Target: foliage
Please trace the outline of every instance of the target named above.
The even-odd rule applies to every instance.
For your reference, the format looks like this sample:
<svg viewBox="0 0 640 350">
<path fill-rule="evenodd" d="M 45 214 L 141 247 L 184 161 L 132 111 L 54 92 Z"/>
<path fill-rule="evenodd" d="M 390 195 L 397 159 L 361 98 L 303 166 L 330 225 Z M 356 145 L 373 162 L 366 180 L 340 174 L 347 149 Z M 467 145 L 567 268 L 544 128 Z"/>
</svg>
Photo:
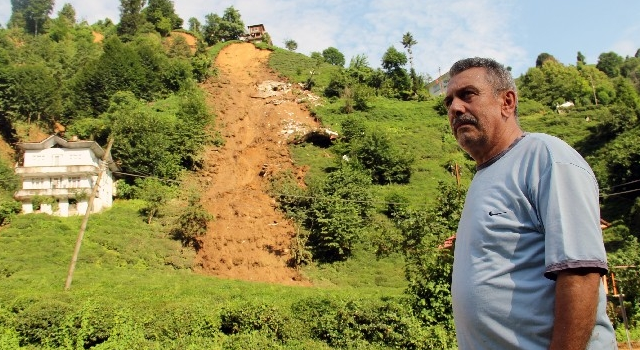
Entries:
<svg viewBox="0 0 640 350">
<path fill-rule="evenodd" d="M 309 243 L 315 259 L 322 261 L 333 261 L 344 260 L 351 255 L 354 245 L 360 238 L 361 231 L 366 224 L 371 211 L 370 198 L 367 187 L 371 182 L 367 175 L 353 168 L 343 166 L 328 175 L 327 180 L 311 191 L 314 198 L 310 204 L 305 225 L 310 232 Z"/>
<path fill-rule="evenodd" d="M 380 130 L 374 130 L 356 138 L 351 136 L 348 147 L 348 156 L 356 162 L 355 166 L 361 166 L 371 173 L 371 178 L 373 183 L 382 185 L 395 183 L 396 184 L 405 184 L 409 182 L 411 175 L 411 167 L 414 161 L 413 156 L 407 151 L 403 151 L 395 147 L 391 141 L 391 139 Z M 344 122 L 349 123 L 350 119 Z"/>
<path fill-rule="evenodd" d="M 294 51 L 296 50 L 298 46 L 297 42 L 292 39 L 285 39 L 284 44 L 285 44 L 285 48 L 290 51 Z"/>
<path fill-rule="evenodd" d="M 163 36 L 167 36 L 173 29 L 177 29 L 182 27 L 183 21 L 175 12 L 173 1 L 167 0 L 148 0 L 147 6 L 142 10 L 142 14 L 146 19 L 146 21 L 153 24 L 158 32 Z"/>
<path fill-rule="evenodd" d="M 200 196 L 196 191 L 191 191 L 188 195 L 187 202 L 187 206 L 183 208 L 177 220 L 175 228 L 172 231 L 174 238 L 180 240 L 184 246 L 191 246 L 198 250 L 202 249 L 202 246 L 199 239 L 207 233 L 208 223 L 213 219 L 213 215 L 206 210 L 200 201 Z"/>
<path fill-rule="evenodd" d="M 205 15 L 205 23 L 202 30 L 203 32 L 204 39 L 210 46 L 220 42 L 235 40 L 239 39 L 244 33 L 244 23 L 241 18 L 240 12 L 231 6 L 226 8 L 222 16 L 212 13 Z"/>
<path fill-rule="evenodd" d="M 142 212 L 147 215 L 147 223 L 151 224 L 153 217 L 157 215 L 160 210 L 171 198 L 174 194 L 175 191 L 171 188 L 158 180 L 153 178 L 147 178 L 140 180 L 141 179 L 136 180 L 137 189 L 136 190 L 135 197 L 146 202 L 146 206 L 142 208 Z"/>
<path fill-rule="evenodd" d="M 10 27 L 23 27 L 28 33 L 36 35 L 40 34 L 45 31 L 45 24 L 54 7 L 54 0 L 32 0 L 28 1 L 20 0 L 11 0 L 12 12 L 10 20 Z"/>
<path fill-rule="evenodd" d="M 1 108 L 10 116 L 12 122 L 19 121 L 25 121 L 27 122 L 45 120 L 50 122 L 61 113 L 62 107 L 62 98 L 58 87 L 58 83 L 54 77 L 54 71 L 41 64 L 35 64 L 31 65 L 24 65 L 12 67 L 8 67 L 2 72 L 0 72 L 0 84 L 7 84 L 7 89 L 0 93 Z"/>
<path fill-rule="evenodd" d="M 147 0 L 120 0 L 120 20 L 117 26 L 118 35 L 122 36 L 126 40 L 134 36 L 138 31 L 145 21 L 142 10 Z"/>
<path fill-rule="evenodd" d="M 620 75 L 620 67 L 623 63 L 623 58 L 614 52 L 607 52 L 599 55 L 597 64 L 596 68 L 605 73 L 608 77 L 612 78 L 616 77 Z"/>
<path fill-rule="evenodd" d="M 436 205 L 426 212 L 420 211 L 401 211 L 395 215 L 394 220 L 405 234 L 403 249 L 407 256 L 407 260 L 405 273 L 409 284 L 406 292 L 410 299 L 411 306 L 418 317 L 427 324 L 434 326 L 439 325 L 448 331 L 454 331 L 450 290 L 453 259 L 452 253 L 447 249 L 440 248 L 444 241 L 455 234 L 464 202 L 465 190 L 450 184 L 441 183 L 439 187 L 440 193 Z"/>
<path fill-rule="evenodd" d="M 345 59 L 343 54 L 337 49 L 334 47 L 330 47 L 322 51 L 322 56 L 326 62 L 332 65 L 343 67 L 345 63 Z"/>
<path fill-rule="evenodd" d="M 535 66 L 536 68 L 540 68 L 548 61 L 554 62 L 558 62 L 556 58 L 550 54 L 545 52 L 540 54 L 539 54 L 536 59 Z"/>
<path fill-rule="evenodd" d="M 275 308 L 270 308 L 264 305 L 255 305 L 249 304 L 247 305 L 242 305 L 233 309 L 226 309 L 222 311 L 220 330 L 225 334 L 229 335 L 241 333 L 247 333 L 255 331 L 261 331 L 280 340 L 288 338 L 293 330 L 287 327 L 290 323 L 286 316 L 281 312 Z"/>
</svg>

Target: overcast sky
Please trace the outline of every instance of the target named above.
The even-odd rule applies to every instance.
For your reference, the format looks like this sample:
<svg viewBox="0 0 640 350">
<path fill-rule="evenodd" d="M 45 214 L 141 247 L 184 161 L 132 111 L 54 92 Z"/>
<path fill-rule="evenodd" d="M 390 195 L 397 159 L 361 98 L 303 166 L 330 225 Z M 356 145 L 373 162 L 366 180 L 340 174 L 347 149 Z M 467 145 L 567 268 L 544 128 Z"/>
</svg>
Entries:
<svg viewBox="0 0 640 350">
<path fill-rule="evenodd" d="M 416 71 L 436 78 L 439 72 L 443 73 L 458 59 L 471 56 L 492 57 L 512 68 L 516 78 L 535 64 L 536 57 L 543 52 L 549 53 L 565 64 L 575 64 L 577 52 L 581 51 L 588 63 L 596 63 L 600 53 L 613 51 L 622 56 L 633 56 L 640 47 L 640 1 L 632 0 L 587 1 L 581 0 L 382 0 L 233 0 L 213 1 L 203 0 L 174 0 L 176 12 L 186 22 L 193 16 L 204 24 L 205 15 L 211 13 L 222 15 L 226 8 L 233 5 L 240 13 L 245 25 L 264 24 L 275 45 L 284 47 L 284 40 L 293 38 L 298 44 L 297 52 L 309 55 L 313 51 L 320 52 L 330 46 L 335 47 L 345 55 L 347 63 L 356 54 L 365 54 L 371 66 L 379 68 L 382 55 L 391 46 L 403 51 L 401 43 L 403 33 L 410 32 L 418 43 L 413 49 Z M 57 1 L 52 17 L 55 17 L 64 3 L 70 3 L 75 8 L 78 20 L 87 20 L 90 24 L 107 17 L 119 23 L 119 0 L 68 0 Z M 0 22 L 5 27 L 11 12 L 10 0 L 0 0 Z"/>
</svg>

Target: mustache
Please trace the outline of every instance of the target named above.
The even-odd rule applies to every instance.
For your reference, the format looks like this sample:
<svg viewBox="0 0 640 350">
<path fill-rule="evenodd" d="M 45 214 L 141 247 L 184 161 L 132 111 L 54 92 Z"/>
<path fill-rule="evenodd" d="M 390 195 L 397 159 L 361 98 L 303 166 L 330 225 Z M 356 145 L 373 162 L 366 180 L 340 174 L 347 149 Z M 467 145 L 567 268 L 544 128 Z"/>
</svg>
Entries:
<svg viewBox="0 0 640 350">
<path fill-rule="evenodd" d="M 453 131 L 454 130 L 455 130 L 461 125 L 465 124 L 469 124 L 477 126 L 478 122 L 476 118 L 468 114 L 463 114 L 453 118 L 451 123 Z"/>
</svg>

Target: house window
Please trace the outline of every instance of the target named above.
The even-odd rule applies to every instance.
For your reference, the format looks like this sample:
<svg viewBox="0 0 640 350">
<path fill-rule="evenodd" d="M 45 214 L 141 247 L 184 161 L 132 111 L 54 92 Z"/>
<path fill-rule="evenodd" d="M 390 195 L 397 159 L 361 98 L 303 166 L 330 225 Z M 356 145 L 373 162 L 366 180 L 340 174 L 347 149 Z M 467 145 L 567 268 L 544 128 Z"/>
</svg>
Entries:
<svg viewBox="0 0 640 350">
<path fill-rule="evenodd" d="M 69 177 L 68 180 L 68 187 L 71 188 L 79 188 L 80 186 L 80 177 Z"/>
<path fill-rule="evenodd" d="M 51 187 L 52 189 L 61 188 L 61 178 L 57 177 L 51 179 Z"/>
<path fill-rule="evenodd" d="M 44 178 L 33 178 L 31 181 L 31 187 L 34 189 L 40 189 L 44 188 Z"/>
</svg>

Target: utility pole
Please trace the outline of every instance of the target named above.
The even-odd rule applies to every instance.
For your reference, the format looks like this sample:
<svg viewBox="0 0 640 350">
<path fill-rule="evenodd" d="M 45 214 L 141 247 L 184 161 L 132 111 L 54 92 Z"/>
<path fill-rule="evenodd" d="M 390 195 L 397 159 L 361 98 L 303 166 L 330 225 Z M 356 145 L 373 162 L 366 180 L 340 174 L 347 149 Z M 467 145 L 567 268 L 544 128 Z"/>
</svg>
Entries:
<svg viewBox="0 0 640 350">
<path fill-rule="evenodd" d="M 73 276 L 81 245 L 88 221 L 93 205 L 94 199 L 98 191 L 100 182 L 103 174 L 106 171 L 107 161 L 113 142 L 113 138 L 110 136 L 107 147 L 101 161 L 97 178 L 88 201 L 86 212 L 77 238 L 74 251 L 70 265 L 65 285 L 65 292 L 70 289 Z"/>
</svg>

